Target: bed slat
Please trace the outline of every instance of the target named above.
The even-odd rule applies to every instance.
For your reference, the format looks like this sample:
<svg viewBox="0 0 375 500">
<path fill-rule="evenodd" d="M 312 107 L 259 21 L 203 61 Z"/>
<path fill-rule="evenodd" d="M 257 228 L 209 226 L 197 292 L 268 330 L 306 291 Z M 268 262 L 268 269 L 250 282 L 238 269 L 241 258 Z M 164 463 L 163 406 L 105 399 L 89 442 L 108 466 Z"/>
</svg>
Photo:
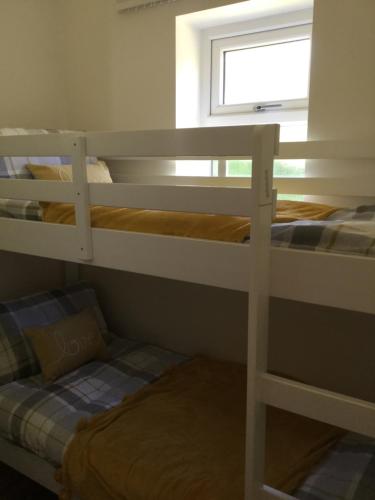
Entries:
<svg viewBox="0 0 375 500">
<path fill-rule="evenodd" d="M 87 133 L 87 151 L 90 156 L 119 157 L 209 157 L 241 156 L 250 157 L 254 149 L 254 126 L 244 126 L 234 127 L 213 127 L 184 129 L 99 133 Z M 277 149 L 277 140 L 275 147 Z"/>
<path fill-rule="evenodd" d="M 259 397 L 264 403 L 317 420 L 346 429 L 350 431 L 360 433 L 375 438 L 375 404 L 370 402 L 354 398 L 297 382 L 273 375 L 267 373 L 260 375 L 258 379 L 259 385 Z"/>
<path fill-rule="evenodd" d="M 252 196 L 251 190 L 247 188 L 235 188 L 231 189 L 211 187 L 173 186 L 157 186 L 114 183 L 116 184 L 90 184 L 90 204 L 95 205 L 107 205 L 119 207 L 138 208 L 203 213 L 211 213 L 250 216 L 251 212 Z"/>
<path fill-rule="evenodd" d="M 10 179 L 0 179 L 0 198 L 8 198 L 26 200 L 49 201 L 72 203 L 76 201 L 75 191 L 72 183 L 66 182 L 38 180 Z"/>
</svg>

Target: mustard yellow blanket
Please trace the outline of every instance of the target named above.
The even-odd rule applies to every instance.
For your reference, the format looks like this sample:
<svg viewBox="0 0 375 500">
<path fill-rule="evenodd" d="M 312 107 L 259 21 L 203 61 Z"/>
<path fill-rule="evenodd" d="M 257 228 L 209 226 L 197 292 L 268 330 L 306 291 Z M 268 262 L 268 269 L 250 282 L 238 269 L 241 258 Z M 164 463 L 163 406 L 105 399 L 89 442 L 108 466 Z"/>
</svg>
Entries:
<svg viewBox="0 0 375 500">
<path fill-rule="evenodd" d="M 250 227 L 249 218 L 232 216 L 162 211 L 140 209 L 118 208 L 103 206 L 92 206 L 91 211 L 91 223 L 93 227 L 149 233 L 234 242 L 241 242 L 249 235 Z M 314 220 L 324 220 L 338 209 L 325 205 L 305 202 L 279 201 L 277 207 L 277 213 L 274 221 L 279 223 L 305 219 Z M 44 205 L 43 220 L 52 223 L 75 224 L 74 206 L 70 204 L 50 203 Z"/>
<path fill-rule="evenodd" d="M 66 452 L 61 476 L 65 490 L 60 499 L 68 499 L 73 491 L 83 500 L 244 500 L 245 417 L 246 401 L 246 368 L 242 365 L 203 359 L 196 359 L 169 371 L 157 381 L 127 399 L 117 407 L 93 418 L 89 423 L 82 423 Z M 290 493 L 307 474 L 311 468 L 343 433 L 339 429 L 270 407 L 267 417 L 266 483 Z"/>
</svg>

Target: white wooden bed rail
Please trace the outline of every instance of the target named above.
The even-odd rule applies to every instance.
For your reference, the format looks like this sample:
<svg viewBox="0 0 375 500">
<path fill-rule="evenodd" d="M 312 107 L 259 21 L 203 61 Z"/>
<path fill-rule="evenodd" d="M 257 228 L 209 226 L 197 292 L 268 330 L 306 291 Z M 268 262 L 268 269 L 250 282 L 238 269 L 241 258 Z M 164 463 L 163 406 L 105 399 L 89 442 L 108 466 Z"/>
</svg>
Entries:
<svg viewBox="0 0 375 500">
<path fill-rule="evenodd" d="M 369 259 L 278 249 L 270 250 L 270 224 L 272 216 L 272 165 L 278 142 L 278 126 L 239 127 L 123 134 L 89 134 L 85 137 L 34 137 L 0 138 L 0 155 L 73 155 L 73 181 L 72 185 L 38 181 L 0 181 L 0 196 L 29 199 L 66 201 L 76 203 L 77 227 L 0 218 L 1 249 L 9 250 L 120 269 L 247 291 L 249 295 L 247 430 L 246 447 L 246 500 L 286 499 L 290 497 L 263 486 L 265 407 L 269 404 L 374 436 L 375 405 L 267 374 L 268 307 L 270 291 L 277 296 L 298 299 L 375 313 L 375 268 Z M 219 187 L 193 188 L 186 187 L 112 186 L 87 185 L 85 155 L 144 157 L 148 155 L 160 157 L 177 156 L 224 157 L 243 156 L 253 158 L 253 189 L 223 190 Z M 138 206 L 166 210 L 208 211 L 208 196 L 211 200 L 209 212 L 252 215 L 252 237 L 250 246 L 235 244 L 90 228 L 89 205 L 98 203 L 119 206 Z M 319 145 L 314 145 L 304 154 L 302 145 L 294 146 L 294 155 L 315 158 L 322 152 L 326 157 L 352 157 L 355 151 L 349 146 L 337 152 L 338 146 L 326 143 L 319 152 Z M 361 154 L 366 158 L 375 156 L 374 147 L 366 146 Z M 359 276 L 357 282 L 344 285 L 344 281 Z M 286 273 L 287 269 L 297 269 L 295 278 Z M 334 293 L 338 278 L 340 289 L 337 298 Z M 323 272 L 327 272 L 327 283 L 321 281 Z M 308 267 L 315 259 L 316 267 L 309 271 Z M 334 284 L 322 291 L 331 278 Z M 358 300 L 353 300 L 353 293 L 359 294 Z M 274 266 L 270 275 L 270 258 Z M 346 266 L 349 270 L 339 279 Z M 289 267 L 282 268 L 289 258 Z"/>
<path fill-rule="evenodd" d="M 281 194 L 296 194 L 326 196 L 359 197 L 368 197 L 374 199 L 375 195 L 374 184 L 375 180 L 375 167 L 374 170 L 374 175 L 358 175 L 358 170 L 354 178 L 325 177 L 302 177 L 274 178 L 273 187 Z M 118 176 L 118 182 L 150 184 L 154 185 L 175 186 L 218 187 L 247 188 L 251 187 L 251 178 L 247 177 L 222 177 L 188 176 L 160 175 L 155 176 L 135 175 L 124 175 Z"/>
</svg>

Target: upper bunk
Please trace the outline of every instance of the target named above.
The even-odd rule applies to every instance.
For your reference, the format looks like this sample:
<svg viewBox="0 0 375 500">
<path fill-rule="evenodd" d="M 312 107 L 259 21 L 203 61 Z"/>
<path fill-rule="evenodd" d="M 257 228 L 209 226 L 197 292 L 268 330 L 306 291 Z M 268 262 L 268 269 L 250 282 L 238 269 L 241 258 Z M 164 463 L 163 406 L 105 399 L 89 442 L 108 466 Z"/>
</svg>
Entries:
<svg viewBox="0 0 375 500">
<path fill-rule="evenodd" d="M 75 204 L 76 226 L 71 225 L 0 218 L 0 249 L 68 261 L 94 265 L 248 292 L 252 265 L 269 267 L 268 252 L 271 218 L 276 196 L 275 185 L 285 190 L 287 182 L 297 184 L 299 192 L 307 194 L 319 192 L 325 194 L 334 190 L 350 195 L 374 196 L 371 183 L 336 178 L 314 179 L 272 179 L 272 165 L 274 158 L 333 159 L 375 159 L 375 147 L 371 144 L 333 142 L 278 143 L 278 126 L 254 126 L 76 134 L 60 134 L 0 137 L 0 156 L 10 157 L 23 156 L 69 156 L 73 167 L 73 182 L 9 179 L 0 179 L 0 198 L 61 202 Z M 271 296 L 375 314 L 375 260 L 369 257 L 300 250 L 279 247 L 271 249 Z M 250 216 L 252 221 L 251 245 L 90 227 L 90 209 L 91 205 L 101 205 L 169 211 Z M 229 179 L 200 179 L 199 185 L 190 178 L 152 176 L 139 182 L 116 182 L 112 184 L 87 183 L 86 156 L 110 159 L 131 158 L 184 159 L 253 158 L 253 179 L 240 182 Z"/>
</svg>

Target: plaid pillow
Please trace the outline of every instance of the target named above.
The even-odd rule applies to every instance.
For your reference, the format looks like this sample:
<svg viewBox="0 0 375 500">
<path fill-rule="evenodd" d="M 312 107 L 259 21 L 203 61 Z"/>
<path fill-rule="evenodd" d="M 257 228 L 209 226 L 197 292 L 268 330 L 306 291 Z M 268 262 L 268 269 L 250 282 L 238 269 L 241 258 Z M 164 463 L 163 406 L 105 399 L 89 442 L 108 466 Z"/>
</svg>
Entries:
<svg viewBox="0 0 375 500">
<path fill-rule="evenodd" d="M 28 296 L 15 300 L 0 302 L 0 385 L 36 374 L 40 372 L 39 364 L 29 341 L 23 334 L 23 329 L 31 327 L 50 325 L 80 311 L 85 308 L 92 306 L 100 329 L 104 335 L 107 330 L 105 321 L 98 304 L 95 291 L 85 283 L 79 283 L 62 289 L 57 289 Z"/>
</svg>

